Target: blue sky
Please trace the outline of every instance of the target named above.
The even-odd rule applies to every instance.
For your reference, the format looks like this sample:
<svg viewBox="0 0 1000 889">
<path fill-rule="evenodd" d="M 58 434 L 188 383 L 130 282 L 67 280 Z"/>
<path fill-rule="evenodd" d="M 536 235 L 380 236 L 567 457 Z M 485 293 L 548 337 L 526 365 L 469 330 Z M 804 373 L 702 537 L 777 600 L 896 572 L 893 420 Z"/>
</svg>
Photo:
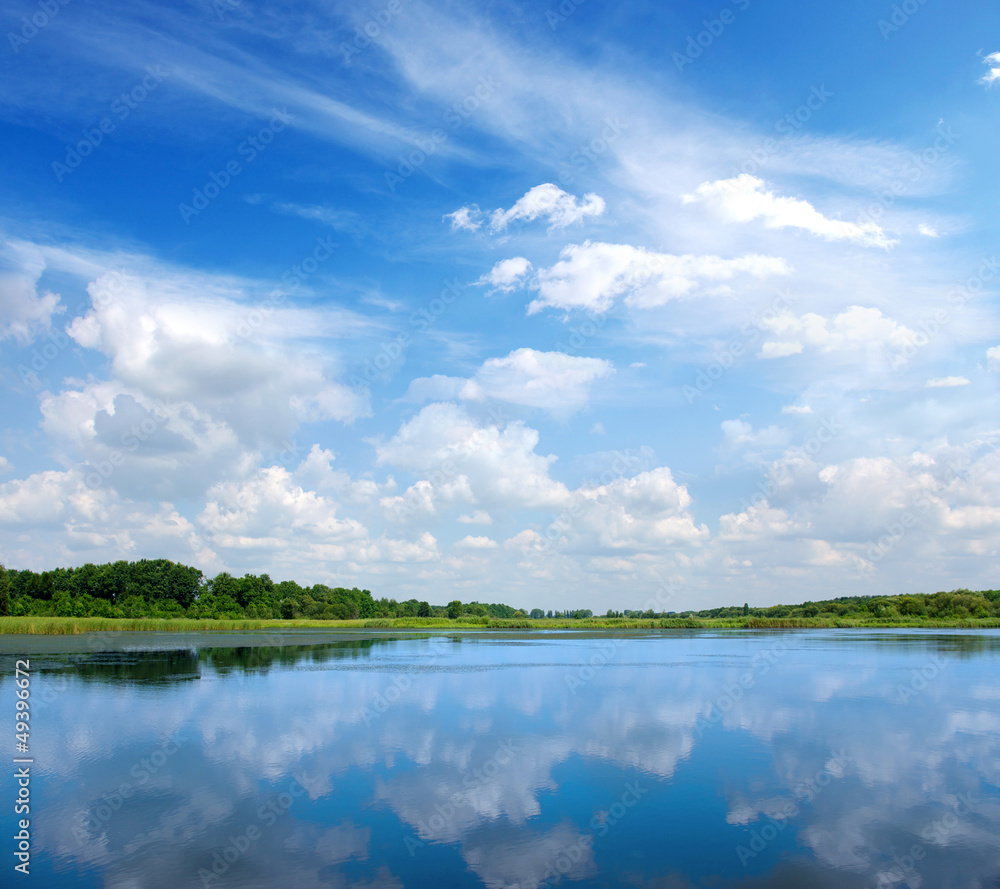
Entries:
<svg viewBox="0 0 1000 889">
<path fill-rule="evenodd" d="M 395 598 L 500 600 L 527 607 L 655 607 L 655 611 L 877 592 L 995 586 L 1000 526 L 996 373 L 1000 368 L 996 226 L 1000 11 L 989 5 L 842 3 L 814 10 L 797 4 L 491 4 L 261 5 L 243 2 L 111 5 L 57 1 L 6 5 L 0 54 L 0 355 L 4 411 L 0 444 L 0 537 L 5 564 L 36 569 L 123 558 L 170 557 L 202 568 L 364 587 Z"/>
</svg>

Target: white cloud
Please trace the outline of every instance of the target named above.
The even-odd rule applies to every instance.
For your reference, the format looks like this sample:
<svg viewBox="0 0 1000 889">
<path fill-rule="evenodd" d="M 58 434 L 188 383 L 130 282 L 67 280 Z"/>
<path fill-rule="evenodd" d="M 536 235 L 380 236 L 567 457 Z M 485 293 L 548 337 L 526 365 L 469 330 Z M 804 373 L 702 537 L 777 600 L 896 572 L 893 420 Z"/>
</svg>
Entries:
<svg viewBox="0 0 1000 889">
<path fill-rule="evenodd" d="M 614 365 L 609 360 L 520 348 L 503 357 L 487 359 L 470 379 L 437 375 L 427 378 L 417 378 L 412 381 L 403 400 L 408 402 L 495 399 L 528 407 L 541 408 L 565 417 L 587 405 L 592 387 L 598 381 L 610 377 L 614 372 Z"/>
<path fill-rule="evenodd" d="M 65 310 L 58 295 L 47 291 L 39 295 L 37 284 L 47 265 L 43 253 L 32 245 L 19 242 L 3 241 L 0 245 L 0 339 L 14 338 L 23 344 L 29 343 L 37 336 L 51 329 L 53 316 Z"/>
<path fill-rule="evenodd" d="M 302 340 L 329 330 L 337 312 L 322 320 L 316 313 L 278 307 L 262 313 L 238 301 L 241 294 L 224 281 L 214 281 L 215 292 L 205 293 L 200 285 L 205 277 L 176 274 L 140 275 L 105 274 L 88 286 L 92 309 L 72 322 L 66 331 L 79 345 L 105 354 L 119 380 L 151 398 L 188 402 L 220 418 L 252 440 L 262 437 L 277 443 L 303 420 L 337 419 L 348 422 L 370 413 L 365 396 L 332 378 L 330 362 L 321 351 L 302 347 Z M 346 329 L 359 329 L 359 322 L 342 315 Z M 250 317 L 264 319 L 254 327 L 247 322 Z"/>
<path fill-rule="evenodd" d="M 582 408 L 587 404 L 591 387 L 597 381 L 611 376 L 614 372 L 614 365 L 608 360 L 521 348 L 502 358 L 491 358 L 486 361 L 462 392 L 465 398 L 493 398 L 520 405 L 541 408 L 564 414 Z"/>
<path fill-rule="evenodd" d="M 801 354 L 803 350 L 803 344 L 798 342 L 783 341 L 785 342 L 769 342 L 764 344 L 759 353 L 759 357 L 767 359 L 786 357 L 797 354 Z"/>
<path fill-rule="evenodd" d="M 135 557 L 135 553 L 155 553 L 209 570 L 220 567 L 217 556 L 196 531 L 195 526 L 169 503 L 141 503 L 120 498 L 110 486 L 88 484 L 88 477 L 79 468 L 65 471 L 44 471 L 0 485 L 0 525 L 10 525 L 11 548 L 21 564 L 41 571 L 55 564 L 77 564 Z M 14 549 L 16 540 L 31 544 L 22 549 Z"/>
<path fill-rule="evenodd" d="M 477 283 L 481 285 L 488 285 L 501 292 L 511 292 L 523 286 L 524 278 L 532 267 L 530 262 L 525 257 L 515 257 L 497 262 L 490 272 L 480 278 Z"/>
<path fill-rule="evenodd" d="M 728 222 L 748 222 L 761 218 L 767 228 L 795 227 L 829 240 L 848 240 L 867 246 L 888 247 L 895 243 L 887 238 L 881 227 L 874 223 L 857 224 L 825 217 L 806 201 L 777 195 L 771 191 L 766 191 L 764 181 L 746 173 L 733 178 L 702 183 L 693 194 L 683 195 L 682 200 L 686 203 L 704 202 L 714 209 Z"/>
<path fill-rule="evenodd" d="M 925 388 L 944 388 L 965 386 L 970 384 L 970 380 L 963 376 L 949 376 L 945 377 L 928 379 L 925 384 Z"/>
<path fill-rule="evenodd" d="M 414 418 L 403 423 L 396 435 L 387 442 L 376 442 L 377 462 L 421 473 L 430 478 L 432 473 L 435 488 L 445 485 L 462 476 L 468 479 L 475 501 L 490 504 L 555 508 L 568 501 L 569 491 L 549 476 L 549 467 L 556 457 L 539 455 L 535 451 L 539 438 L 538 432 L 519 421 L 511 421 L 502 426 L 480 426 L 458 404 L 436 403 L 425 406 Z"/>
<path fill-rule="evenodd" d="M 467 379 L 460 377 L 454 377 L 438 374 L 432 376 L 416 378 L 411 381 L 402 400 L 411 403 L 420 403 L 430 401 L 450 401 L 457 400 L 468 383 Z"/>
<path fill-rule="evenodd" d="M 233 428 L 188 402 L 152 398 L 138 390 L 114 381 L 92 382 L 56 393 L 42 392 L 39 399 L 42 428 L 56 445 L 83 463 L 89 478 L 97 471 L 102 483 L 128 497 L 199 499 L 212 482 L 248 472 L 259 455 L 256 448 L 242 443 Z"/>
<path fill-rule="evenodd" d="M 990 68 L 989 72 L 978 81 L 985 85 L 991 85 L 996 82 L 1000 81 L 1000 52 L 995 52 L 986 56 L 983 60 L 984 64 L 988 65 Z"/>
<path fill-rule="evenodd" d="M 335 470 L 332 465 L 336 458 L 333 452 L 314 443 L 307 455 L 294 470 L 294 478 L 303 488 L 336 497 L 342 502 L 347 502 L 358 505 L 368 505 L 374 502 L 380 494 L 389 493 L 395 490 L 395 483 L 391 478 L 382 485 L 369 478 L 355 478 L 343 470 Z M 289 452 L 284 452 L 285 460 L 292 456 Z"/>
<path fill-rule="evenodd" d="M 606 485 L 579 489 L 574 495 L 574 508 L 569 511 L 569 519 L 553 524 L 563 532 L 571 551 L 592 553 L 602 551 L 662 554 L 664 547 L 681 547 L 699 545 L 709 538 L 708 528 L 695 522 L 690 512 L 691 499 L 686 487 L 675 482 L 669 467 L 659 467 L 630 477 L 622 476 Z"/>
<path fill-rule="evenodd" d="M 812 414 L 813 412 L 812 408 L 807 405 L 784 405 L 781 410 L 782 414 L 805 415 Z"/>
<path fill-rule="evenodd" d="M 379 502 L 389 519 L 398 522 L 419 524 L 438 514 L 440 508 L 446 508 L 459 504 L 467 504 L 475 502 L 475 496 L 472 491 L 468 477 L 462 474 L 452 477 L 446 477 L 440 473 L 436 473 L 434 483 L 425 479 L 421 479 L 407 489 L 402 495 L 382 498 Z"/>
<path fill-rule="evenodd" d="M 758 355 L 764 359 L 778 358 L 801 353 L 807 345 L 827 354 L 832 351 L 861 349 L 876 345 L 892 346 L 901 348 L 911 343 L 917 334 L 903 325 L 884 316 L 878 308 L 851 306 L 830 320 L 812 312 L 798 317 L 787 311 L 772 317 L 761 317 L 760 327 L 780 338 L 764 343 Z"/>
<path fill-rule="evenodd" d="M 26 527 L 60 522 L 69 511 L 71 497 L 96 498 L 97 494 L 88 491 L 83 484 L 82 476 L 77 473 L 71 474 L 58 471 L 43 471 L 23 479 L 13 480 L 0 485 L 0 523 Z"/>
<path fill-rule="evenodd" d="M 995 442 L 974 441 L 960 446 L 944 445 L 898 457 L 856 457 L 824 464 L 792 450 L 774 461 L 752 504 L 744 503 L 743 511 L 720 517 L 719 534 L 709 548 L 714 557 L 748 558 L 756 565 L 779 565 L 772 579 L 816 576 L 816 569 L 829 570 L 830 589 L 835 588 L 835 578 L 886 571 L 887 579 L 897 565 L 920 571 L 932 585 L 955 569 L 941 565 L 942 560 L 964 563 L 966 570 L 982 575 L 982 557 L 995 558 L 1000 549 L 1000 509 L 995 505 L 1000 494 L 1000 455 Z"/>
<path fill-rule="evenodd" d="M 476 204 L 475 205 L 464 206 L 453 212 L 444 216 L 443 220 L 450 220 L 451 228 L 452 231 L 475 231 L 479 229 L 482 223 L 482 213 Z"/>
<path fill-rule="evenodd" d="M 545 183 L 532 188 L 516 201 L 510 209 L 496 208 L 489 216 L 489 230 L 494 233 L 505 232 L 512 222 L 522 221 L 529 222 L 541 218 L 549 220 L 549 230 L 567 227 L 588 217 L 602 216 L 606 208 L 605 201 L 596 194 L 588 193 L 580 200 L 551 183 Z M 452 231 L 477 231 L 483 225 L 484 215 L 476 204 L 464 206 L 453 212 L 445 215 L 444 219 L 450 221 Z"/>
<path fill-rule="evenodd" d="M 498 548 L 498 544 L 491 538 L 484 536 L 467 536 L 455 542 L 454 547 L 459 548 L 478 550 L 486 550 Z"/>
<path fill-rule="evenodd" d="M 490 227 L 493 232 L 500 232 L 506 230 L 510 223 L 519 220 L 532 221 L 538 218 L 547 218 L 550 224 L 549 229 L 564 228 L 589 216 L 601 216 L 607 207 L 602 197 L 592 193 L 584 194 L 582 202 L 574 196 L 567 193 L 552 183 L 544 183 L 531 189 L 508 210 L 498 209 L 493 211 L 490 218 Z"/>
<path fill-rule="evenodd" d="M 774 425 L 757 430 L 749 423 L 741 418 L 723 421 L 720 425 L 724 438 L 724 444 L 730 447 L 741 445 L 755 445 L 761 447 L 773 447 L 785 444 L 788 437 L 786 430 Z"/>
<path fill-rule="evenodd" d="M 672 299 L 690 294 L 707 281 L 727 280 L 742 274 L 758 277 L 789 274 L 792 268 L 781 258 L 753 254 L 729 260 L 714 256 L 674 255 L 656 253 L 629 245 L 586 241 L 581 245 L 570 244 L 561 251 L 559 262 L 547 269 L 540 269 L 537 279 L 538 298 L 529 304 L 528 313 L 533 314 L 547 307 L 607 312 L 618 297 L 625 296 L 626 305 L 641 308 L 659 306 Z"/>
<path fill-rule="evenodd" d="M 920 223 L 918 226 L 918 232 L 922 235 L 932 238 L 938 238 L 939 236 L 937 229 L 930 225 L 925 223 Z"/>
<path fill-rule="evenodd" d="M 988 362 L 988 366 L 990 370 L 1000 370 L 1000 346 L 995 346 L 988 349 L 986 353 Z"/>
<path fill-rule="evenodd" d="M 211 488 L 198 520 L 207 535 L 221 547 L 232 548 L 262 547 L 271 548 L 283 546 L 286 538 L 294 534 L 298 539 L 320 542 L 327 546 L 362 540 L 367 536 L 366 530 L 356 521 L 336 518 L 337 507 L 333 501 L 313 491 L 307 491 L 295 482 L 291 473 L 283 467 L 272 466 L 260 470 L 249 479 L 239 482 L 222 482 Z"/>
</svg>

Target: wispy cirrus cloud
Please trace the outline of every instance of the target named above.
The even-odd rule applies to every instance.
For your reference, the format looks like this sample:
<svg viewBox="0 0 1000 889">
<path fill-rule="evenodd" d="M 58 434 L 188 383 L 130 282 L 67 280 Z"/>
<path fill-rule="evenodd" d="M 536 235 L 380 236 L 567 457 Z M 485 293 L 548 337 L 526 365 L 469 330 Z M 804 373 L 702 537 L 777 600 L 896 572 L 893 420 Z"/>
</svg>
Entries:
<svg viewBox="0 0 1000 889">
<path fill-rule="evenodd" d="M 948 376 L 928 379 L 925 384 L 925 388 L 951 388 L 969 385 L 971 381 L 967 378 L 963 376 Z"/>
<path fill-rule="evenodd" d="M 364 227 L 362 217 L 354 211 L 322 205 L 302 204 L 294 202 L 268 199 L 262 195 L 253 194 L 245 196 L 246 202 L 255 205 L 265 205 L 273 211 L 285 215 L 295 216 L 310 221 L 314 221 L 338 231 L 349 233 L 359 233 Z"/>
</svg>

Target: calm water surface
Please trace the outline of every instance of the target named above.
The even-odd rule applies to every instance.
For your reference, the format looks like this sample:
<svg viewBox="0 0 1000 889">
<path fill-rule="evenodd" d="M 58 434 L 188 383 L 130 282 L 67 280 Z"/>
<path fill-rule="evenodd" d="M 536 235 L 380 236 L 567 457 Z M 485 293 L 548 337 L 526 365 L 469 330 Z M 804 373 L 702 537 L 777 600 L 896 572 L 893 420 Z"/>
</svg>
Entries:
<svg viewBox="0 0 1000 889">
<path fill-rule="evenodd" d="M 600 636 L 571 633 L 342 636 L 303 633 L 220 642 L 219 636 L 105 636 L 97 640 L 3 639 L 1 697 L 12 716 L 14 655 L 30 654 L 32 691 L 31 877 L 13 872 L 13 765 L 4 766 L 2 885 L 176 889 L 180 887 L 411 887 L 778 887 L 1000 887 L 1000 633 L 939 631 L 746 633 L 733 631 Z M 5 744 L 13 756 L 13 717 Z"/>
</svg>

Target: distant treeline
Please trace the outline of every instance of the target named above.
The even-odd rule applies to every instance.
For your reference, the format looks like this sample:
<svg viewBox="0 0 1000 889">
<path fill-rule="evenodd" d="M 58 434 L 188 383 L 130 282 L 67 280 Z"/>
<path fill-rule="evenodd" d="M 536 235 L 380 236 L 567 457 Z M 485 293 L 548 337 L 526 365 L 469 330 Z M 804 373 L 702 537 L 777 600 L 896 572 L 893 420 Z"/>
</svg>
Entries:
<svg viewBox="0 0 1000 889">
<path fill-rule="evenodd" d="M 539 609 L 521 610 L 505 604 L 452 601 L 444 606 L 416 600 L 374 599 L 370 591 L 315 584 L 307 588 L 288 580 L 276 583 L 266 574 L 236 577 L 224 572 L 208 580 L 199 569 L 162 559 L 92 565 L 41 572 L 0 568 L 0 615 L 66 617 L 244 619 L 308 619 L 331 620 L 420 617 L 526 619 L 588 619 L 594 616 L 590 609 L 556 611 Z M 961 589 L 949 592 L 887 596 L 859 596 L 763 608 L 731 606 L 700 611 L 666 612 L 608 609 L 606 618 L 815 618 L 880 619 L 915 618 L 944 620 L 1000 617 L 1000 590 L 974 591 Z"/>
<path fill-rule="evenodd" d="M 766 618 L 807 617 L 892 620 L 897 618 L 960 619 L 1000 617 L 1000 590 L 972 591 L 964 588 L 949 592 L 923 593 L 886 596 L 857 596 L 803 603 L 799 605 L 779 605 L 763 608 L 731 606 L 694 612 L 687 611 L 675 616 L 706 618 L 724 618 L 746 616 Z"/>
</svg>

